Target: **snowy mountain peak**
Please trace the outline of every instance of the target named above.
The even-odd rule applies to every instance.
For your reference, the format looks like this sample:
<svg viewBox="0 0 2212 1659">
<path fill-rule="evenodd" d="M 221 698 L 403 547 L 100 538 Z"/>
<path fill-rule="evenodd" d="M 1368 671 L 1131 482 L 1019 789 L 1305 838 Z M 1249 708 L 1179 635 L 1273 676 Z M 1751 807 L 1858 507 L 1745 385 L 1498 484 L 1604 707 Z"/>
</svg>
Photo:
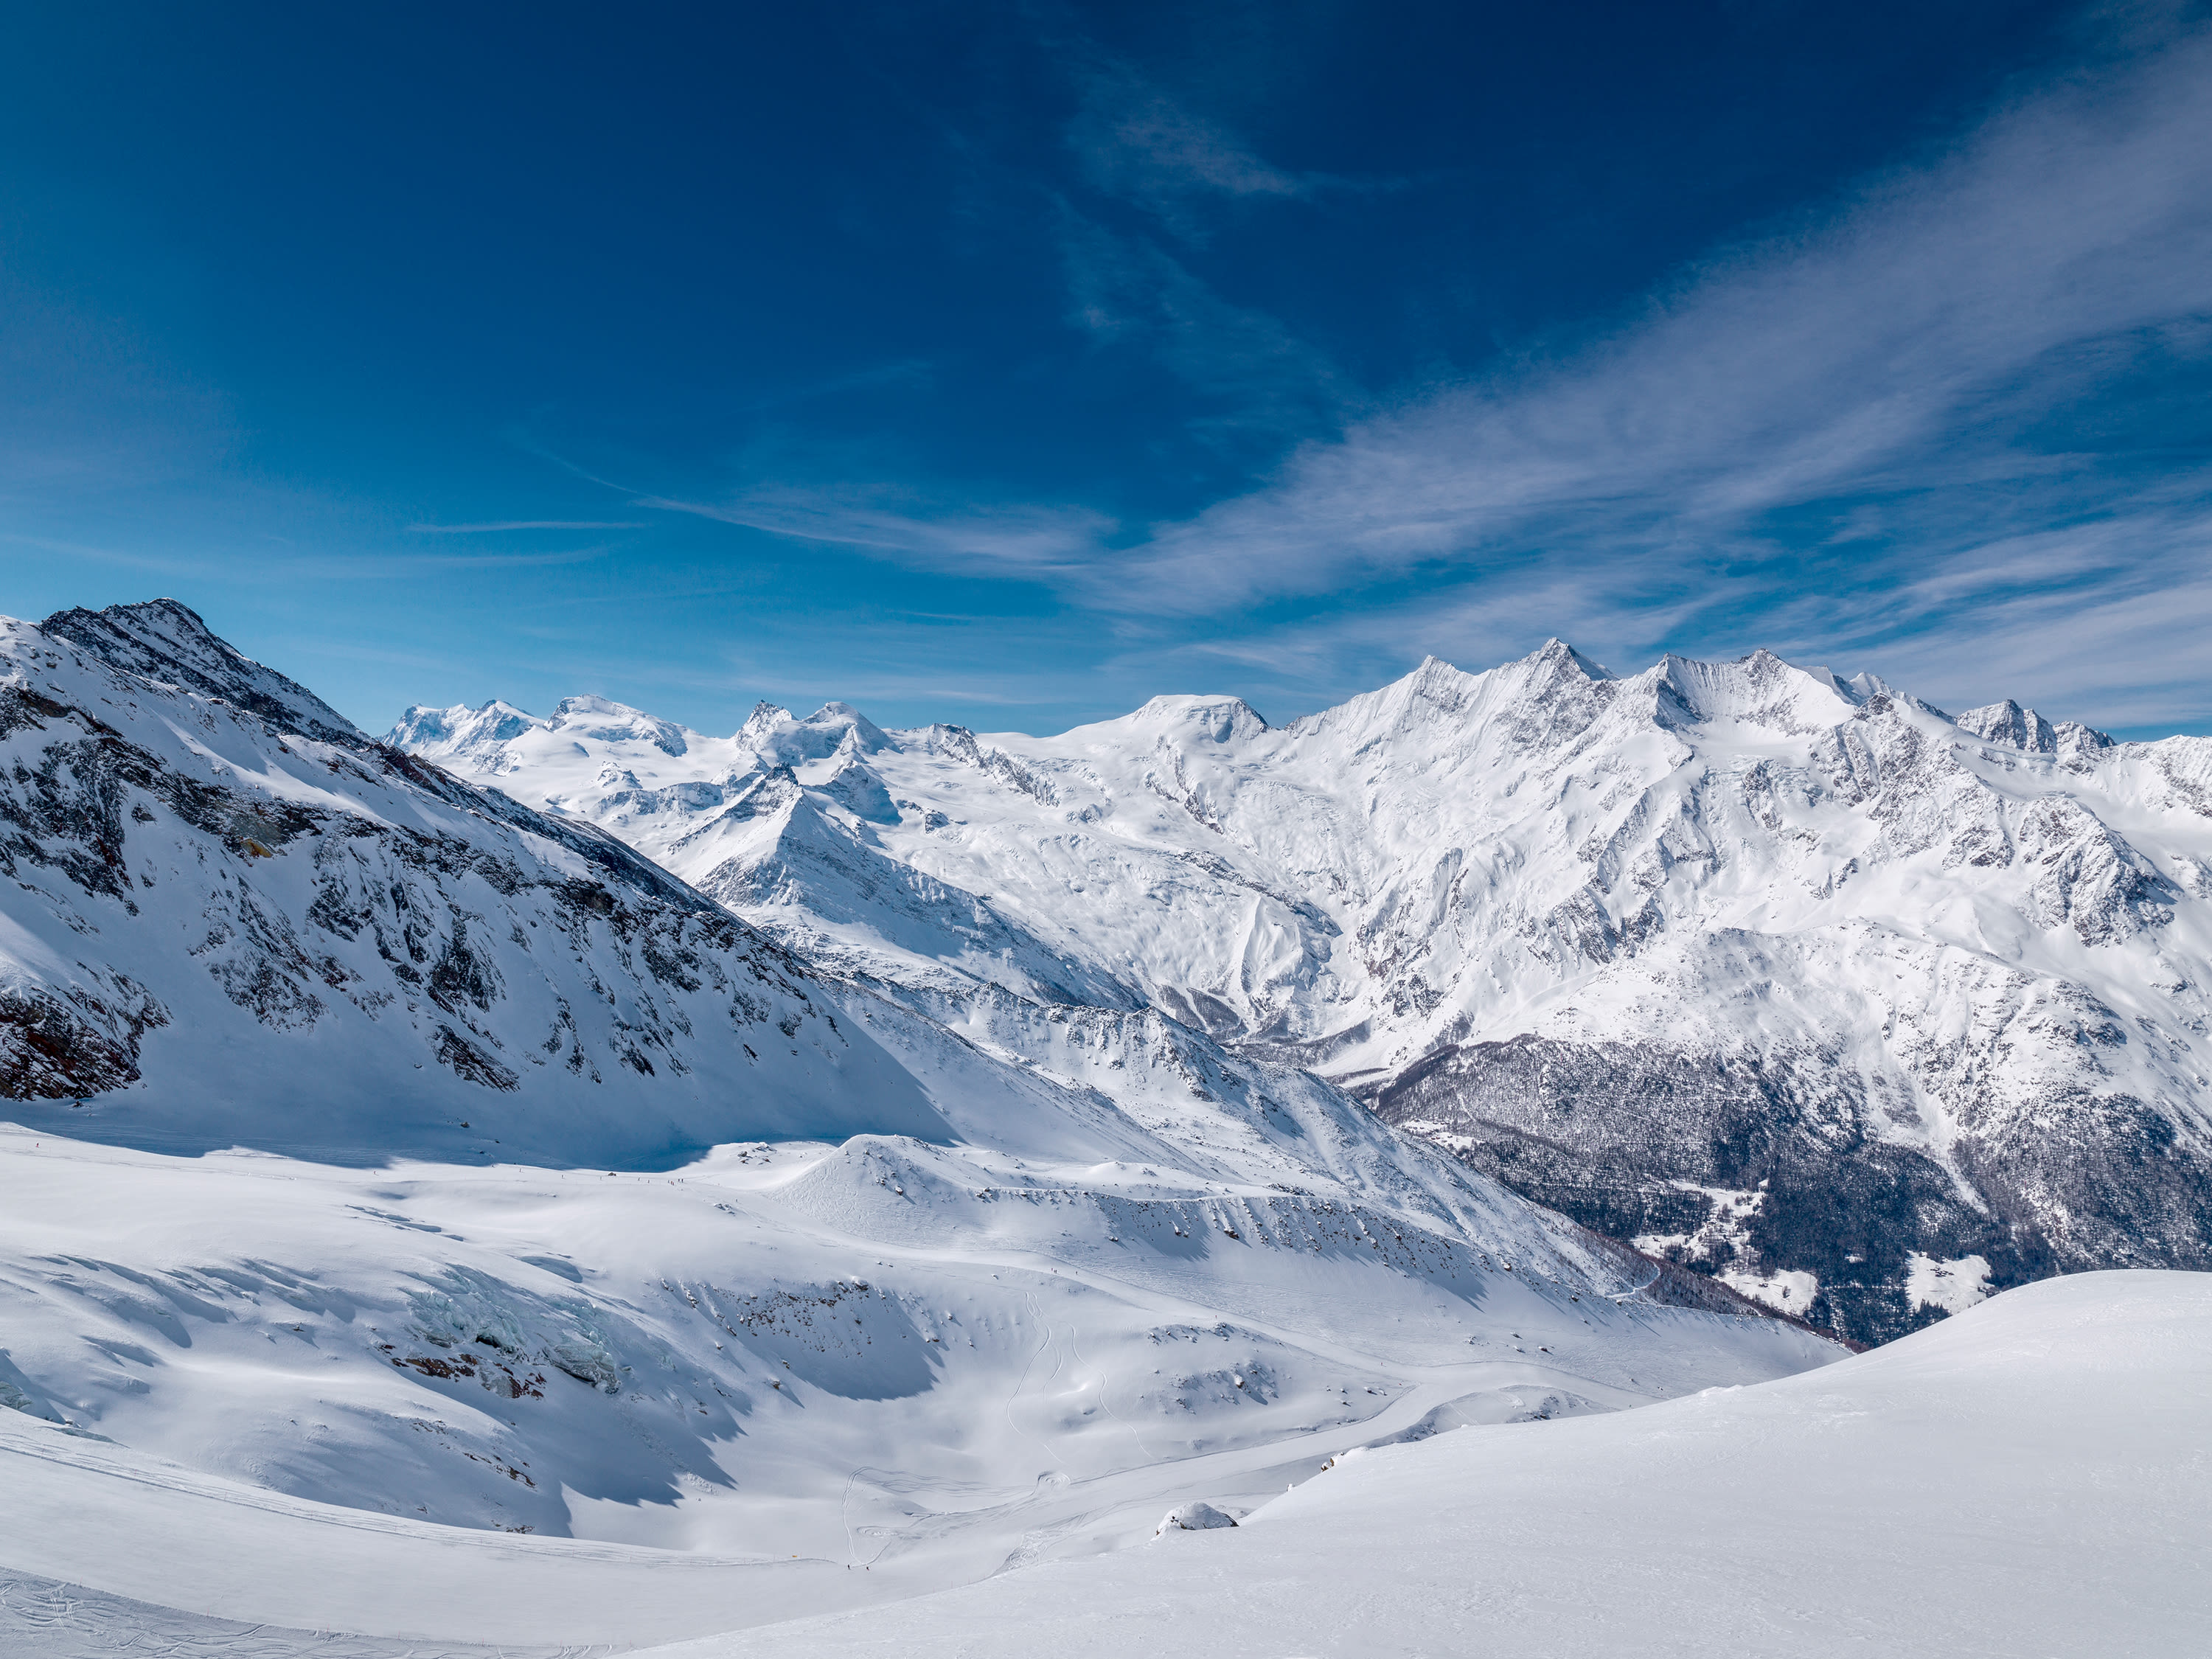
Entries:
<svg viewBox="0 0 2212 1659">
<path fill-rule="evenodd" d="M 79 608 L 56 613 L 40 625 L 40 632 L 68 641 L 116 669 L 137 677 L 212 696 L 248 710 L 283 731 L 356 747 L 368 741 L 366 735 L 301 684 L 245 656 L 213 634 L 197 613 L 173 599 L 164 598 L 94 611 Z"/>
<path fill-rule="evenodd" d="M 828 730 L 842 730 L 859 752 L 871 755 L 895 746 L 889 736 L 865 716 L 859 709 L 840 700 L 826 702 L 802 724 Z"/>
<path fill-rule="evenodd" d="M 1553 635 L 1524 661 L 1533 665 L 1539 664 L 1555 669 L 1571 669 L 1585 679 L 1593 681 L 1611 679 L 1615 677 L 1609 671 L 1580 652 L 1567 641 Z"/>
<path fill-rule="evenodd" d="M 1262 716 L 1241 698 L 1232 696 L 1183 694 L 1155 696 L 1125 719 L 1128 723 L 1169 729 L 1181 735 L 1214 744 L 1228 744 L 1263 734 L 1271 729 Z"/>
<path fill-rule="evenodd" d="M 384 740 L 393 746 L 414 751 L 436 747 L 459 749 L 472 746 L 495 746 L 514 739 L 529 730 L 546 728 L 550 723 L 502 701 L 493 698 L 475 709 L 462 704 L 441 709 L 417 704 L 408 708 Z"/>
<path fill-rule="evenodd" d="M 1804 733 L 1829 727 L 1851 716 L 1858 703 L 1828 670 L 1796 668 L 1763 647 L 1734 661 L 1706 662 L 1669 653 L 1653 672 L 1675 702 L 1695 720 L 1705 722 L 1731 720 L 1788 732 Z"/>
<path fill-rule="evenodd" d="M 788 710 L 778 705 L 763 700 L 757 702 L 733 740 L 746 748 L 756 748 L 775 726 L 793 718 Z"/>
<path fill-rule="evenodd" d="M 735 740 L 773 764 L 797 766 L 832 757 L 848 744 L 860 753 L 872 755 L 896 746 L 890 738 L 852 705 L 833 700 L 801 720 L 779 707 L 763 702 L 757 705 Z"/>
<path fill-rule="evenodd" d="M 672 757 L 680 757 L 689 752 L 690 734 L 682 726 L 610 699 L 589 695 L 565 697 L 556 707 L 550 726 L 571 737 L 615 744 L 645 742 Z"/>
<path fill-rule="evenodd" d="M 2112 748 L 2114 741 L 2106 734 L 2075 721 L 2050 722 L 2034 711 L 2008 699 L 1957 715 L 1954 724 L 1987 742 L 2002 743 L 2032 753 L 2070 755 Z"/>
<path fill-rule="evenodd" d="M 2033 752 L 2049 752 L 2056 746 L 2054 728 L 2032 708 L 2025 708 L 2009 698 L 1999 702 L 1965 712 L 1955 718 L 1955 725 L 1986 741 L 2001 742 Z"/>
</svg>

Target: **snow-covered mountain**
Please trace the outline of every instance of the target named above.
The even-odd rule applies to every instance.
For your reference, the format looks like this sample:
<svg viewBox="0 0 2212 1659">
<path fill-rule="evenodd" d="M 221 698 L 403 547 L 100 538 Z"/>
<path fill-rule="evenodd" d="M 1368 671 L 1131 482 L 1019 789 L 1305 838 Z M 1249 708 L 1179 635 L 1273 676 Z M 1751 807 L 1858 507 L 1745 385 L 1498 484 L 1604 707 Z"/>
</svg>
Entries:
<svg viewBox="0 0 2212 1659">
<path fill-rule="evenodd" d="M 568 819 L 604 829 L 811 958 L 936 1016 L 999 1001 L 1164 1013 L 1241 1056 L 1309 1066 L 1528 1196 L 1855 1337 L 1875 1340 L 2044 1273 L 2124 1264 L 2211 1266 L 2212 739 L 2127 744 L 2002 702 L 1954 718 L 1872 678 L 1796 667 L 1763 652 L 1732 664 L 1668 659 L 1617 678 L 1556 641 L 1527 659 L 1473 675 L 1433 659 L 1395 684 L 1276 730 L 1236 698 L 1159 697 L 1128 717 L 1042 738 L 939 726 L 886 733 L 842 703 L 801 720 L 763 705 L 734 737 L 714 739 L 600 699 L 573 699 L 544 719 L 507 707 L 410 711 L 389 740 Z"/>
<path fill-rule="evenodd" d="M 842 1601 L 800 1574 L 808 1610 L 976 1577 L 1008 1560 L 1106 1547 L 1184 1498 L 1279 1490 L 1284 1468 L 1422 1425 L 1598 1411 L 1832 1362 L 1834 1344 L 1537 1207 L 1284 1060 L 1237 1053 L 1101 977 L 1097 1003 L 1027 994 L 961 971 L 871 978 L 895 953 L 847 950 L 828 968 L 778 942 L 579 813 L 544 813 L 356 732 L 299 685 L 238 655 L 180 605 L 166 602 L 0 626 L 0 1418 L 161 1480 L 245 1482 L 308 1515 L 328 1504 L 434 1522 L 836 1566 Z M 550 723 L 486 710 L 504 738 L 718 769 L 684 791 L 775 787 L 816 811 L 824 837 L 884 816 L 852 759 L 897 751 L 848 710 L 807 723 L 768 716 L 724 750 L 629 711 L 579 701 Z"/>
<path fill-rule="evenodd" d="M 185 1146 L 243 1145 L 367 1154 L 517 1155 L 635 1162 L 762 1133 L 938 1131 L 942 1121 L 908 1072 L 847 1023 L 790 954 L 591 825 L 552 821 L 363 738 L 301 688 L 236 656 L 182 607 L 167 603 L 58 617 L 52 630 L 0 619 L 1 872 L 12 879 L 0 952 L 0 1093 L 57 1103 L 76 1129 Z M 233 700 L 199 689 L 210 682 L 253 696 Z"/>
</svg>

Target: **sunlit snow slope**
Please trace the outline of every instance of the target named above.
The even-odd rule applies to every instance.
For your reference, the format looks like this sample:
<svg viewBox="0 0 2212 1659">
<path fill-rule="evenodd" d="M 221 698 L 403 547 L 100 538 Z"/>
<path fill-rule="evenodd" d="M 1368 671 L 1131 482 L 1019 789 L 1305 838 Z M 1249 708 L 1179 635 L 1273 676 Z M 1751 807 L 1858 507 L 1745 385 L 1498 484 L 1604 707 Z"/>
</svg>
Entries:
<svg viewBox="0 0 2212 1659">
<path fill-rule="evenodd" d="M 1007 1443 L 1036 1434 L 1054 1462 L 1030 1489 L 998 1502 L 948 1474 L 975 1446 L 931 1446 L 896 1485 L 872 1464 L 854 1469 L 844 1529 L 801 1506 L 764 1539 L 707 1534 L 693 1553 L 456 1529 L 324 1507 L 220 1480 L 0 1413 L 0 1483 L 39 1525 L 0 1530 L 0 1640 L 58 1659 L 149 1650 L 284 1659 L 420 1659 L 473 1640 L 534 1656 L 725 1631 L 663 1652 L 671 1659 L 778 1656 L 1291 1655 L 1376 1659 L 1444 1655 L 1766 1659 L 1767 1656 L 2172 1656 L 2199 1652 L 2212 1610 L 2205 1538 L 2212 1534 L 2212 1435 L 2201 1405 L 2212 1384 L 2212 1277 L 2142 1271 L 2074 1276 L 2009 1292 L 1937 1328 L 1808 1375 L 1708 1391 L 1632 1411 L 1531 1421 L 1536 1382 L 1493 1387 L 1458 1413 L 1436 1413 L 1419 1386 L 1359 1431 L 1316 1433 L 1287 1462 L 1230 1448 L 1112 1474 L 1111 1425 L 1051 1421 L 1053 1340 L 1005 1400 Z M 768 1482 L 781 1477 L 769 1448 L 819 1436 L 817 1465 L 869 1455 L 847 1439 L 852 1414 L 817 1388 L 747 1419 Z M 1009 1571 L 933 1595 L 916 1565 L 1004 1550 L 1017 1537 Z M 1196 1496 L 1238 1522 L 1235 1528 L 1151 1536 L 1162 1515 Z M 1099 1415 L 1130 1408 L 1111 1339 L 1097 1356 Z M 1031 1279 L 1035 1320 L 1055 1325 L 1085 1291 Z M 963 1327 L 988 1348 L 978 1315 L 954 1298 Z"/>
<path fill-rule="evenodd" d="M 593 698 L 537 719 L 509 708 L 411 711 L 392 740 L 623 840 L 787 942 L 943 1017 L 986 986 L 1028 1002 L 1161 1011 L 1243 1055 L 1310 1066 L 1526 1194 L 1854 1337 L 1879 1340 L 2043 1273 L 2121 1264 L 2211 1266 L 2212 739 L 2124 744 L 2002 702 L 1954 719 L 1875 680 L 1794 667 L 1763 652 L 1734 664 L 1668 659 L 1616 678 L 1559 643 L 1476 676 L 1432 660 L 1395 684 L 1275 730 L 1235 698 L 1160 697 L 1128 717 L 1043 739 L 940 726 L 885 733 L 841 703 L 802 720 L 763 705 L 733 738 L 715 740 Z"/>
<path fill-rule="evenodd" d="M 905 1605 L 665 1650 L 665 1659 L 799 1654 L 834 1658 L 1174 1653 L 1198 1659 L 1277 1653 L 1379 1659 L 1444 1655 L 1589 1659 L 1852 1655 L 2169 1659 L 2203 1651 L 2212 1619 L 2212 1431 L 2202 1406 L 2212 1389 L 2212 1276 L 2139 1271 L 2076 1276 L 2014 1291 L 1958 1320 L 1808 1376 L 1585 1420 L 1467 1430 L 1367 1453 L 1304 1483 L 1226 1530 L 1177 1533 L 1102 1560 L 1046 1566 Z"/>
</svg>

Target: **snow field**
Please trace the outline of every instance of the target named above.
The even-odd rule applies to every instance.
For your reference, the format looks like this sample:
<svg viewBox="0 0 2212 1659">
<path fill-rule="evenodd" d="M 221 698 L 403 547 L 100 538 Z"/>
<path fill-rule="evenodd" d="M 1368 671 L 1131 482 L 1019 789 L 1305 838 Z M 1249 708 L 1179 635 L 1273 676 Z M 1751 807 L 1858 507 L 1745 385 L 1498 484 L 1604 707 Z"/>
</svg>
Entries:
<svg viewBox="0 0 2212 1659">
<path fill-rule="evenodd" d="M 654 1650 L 655 1659 L 735 1659 L 769 1652 L 829 1659 L 1172 1651 L 1200 1659 L 1267 1653 L 1383 1659 L 1415 1656 L 1544 1656 L 1546 1659 L 1777 1656 L 2172 1656 L 2200 1652 L 2212 1620 L 2212 1275 L 2139 1271 L 2079 1275 L 2015 1289 L 1938 1326 L 1813 1373 L 1570 1421 L 1472 1428 L 1364 1452 L 1239 1518 L 1234 1530 L 1167 1531 L 1154 1543 L 1092 1559 L 1051 1564 L 908 1602 Z"/>
<path fill-rule="evenodd" d="M 1012 1565 L 1079 1557 L 1139 1541 L 1179 1502 L 1252 1506 L 1345 1447 L 1432 1431 L 1438 1423 L 1619 1407 L 1697 1387 L 1772 1377 L 1834 1358 L 1834 1347 L 1776 1322 L 1644 1304 L 1621 1275 L 1601 1289 L 1540 1225 L 1471 1242 L 1340 1194 L 1231 1187 L 1154 1164 L 1051 1166 L 1006 1152 L 888 1138 L 732 1146 L 672 1174 L 401 1164 L 364 1172 L 252 1153 L 173 1158 L 10 1129 L 0 1136 L 0 1322 L 16 1408 L 0 1426 L 21 1506 L 41 1522 L 0 1546 L 0 1566 L 199 1615 L 386 1637 L 532 1643 L 663 1639 L 979 1579 Z M 703 1562 L 749 1564 L 743 1606 L 716 1592 L 640 1604 Z M 378 1596 L 392 1572 L 416 1587 L 402 1602 Z M 295 1569 L 272 1576 L 246 1564 L 297 1557 Z M 574 1587 L 543 1589 L 574 1559 Z"/>
</svg>

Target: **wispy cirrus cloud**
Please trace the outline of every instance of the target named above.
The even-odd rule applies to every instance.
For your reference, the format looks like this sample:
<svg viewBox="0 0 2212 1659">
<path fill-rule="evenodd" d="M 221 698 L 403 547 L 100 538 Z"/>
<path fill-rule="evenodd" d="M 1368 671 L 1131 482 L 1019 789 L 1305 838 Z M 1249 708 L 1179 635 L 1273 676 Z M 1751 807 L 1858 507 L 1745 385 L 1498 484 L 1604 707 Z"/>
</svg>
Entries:
<svg viewBox="0 0 2212 1659">
<path fill-rule="evenodd" d="M 1133 679 L 1234 680 L 1267 704 L 1268 714 L 1304 712 L 1386 680 L 1428 653 L 1477 669 L 1525 653 L 1548 635 L 1564 636 L 1618 672 L 1635 672 L 1668 650 L 1729 658 L 1763 646 L 1801 664 L 1824 664 L 1846 674 L 1866 668 L 1954 712 L 2012 696 L 2050 714 L 2138 734 L 2212 727 L 2212 690 L 2198 642 L 2212 625 L 2212 513 L 2164 514 L 2122 514 L 2067 529 L 2007 537 L 1960 551 L 1915 580 L 1905 559 L 1884 566 L 1892 585 L 1874 598 L 1808 584 L 1778 584 L 1753 605 L 1722 604 L 1711 583 L 1657 580 L 1619 586 L 1601 562 L 1535 561 L 1485 579 L 1423 587 L 1416 595 L 1313 615 L 1249 633 L 1173 637 L 1155 631 L 1120 654 L 1115 669 Z"/>
<path fill-rule="evenodd" d="M 594 531 L 646 528 L 647 520 L 611 521 L 538 520 L 509 520 L 453 524 L 416 523 L 407 526 L 411 532 L 441 535 L 497 533 L 536 531 Z"/>
<path fill-rule="evenodd" d="M 1818 224 L 1726 250 L 1588 344 L 1455 385 L 1299 447 L 1263 486 L 1172 524 L 1081 577 L 1085 604 L 1139 611 L 1172 601 L 1194 618 L 1419 581 L 1419 635 L 1479 611 L 1481 637 L 1541 638 L 1576 618 L 1607 648 L 1791 636 L 1936 662 L 1944 643 L 2041 660 L 2045 682 L 2096 693 L 2090 670 L 2057 673 L 2067 617 L 2104 651 L 2125 640 L 2146 684 L 2203 686 L 2196 645 L 2171 630 L 2105 612 L 2165 593 L 2187 615 L 2212 591 L 2204 531 L 2212 465 L 2198 406 L 2212 352 L 2212 46 L 2201 33 L 2166 40 L 2125 65 L 2017 100 L 1948 149 L 1872 182 Z M 1394 621 L 1389 604 L 1331 628 L 1349 650 Z M 2141 408 L 2166 410 L 2140 433 L 2126 424 Z"/>
<path fill-rule="evenodd" d="M 1289 169 L 1270 161 L 1229 125 L 1201 112 L 1123 64 L 1093 64 L 1083 76 L 1081 105 L 1066 129 L 1067 139 L 1091 188 L 1144 208 L 1186 240 L 1203 240 L 1212 228 L 1209 213 L 1227 203 L 1313 202 L 1326 197 L 1399 189 L 1403 179 L 1350 177 L 1324 171 Z"/>
<path fill-rule="evenodd" d="M 967 507 L 928 500 L 893 488 L 776 486 L 708 501 L 648 495 L 637 498 L 638 507 L 684 514 L 792 538 L 850 547 L 927 568 L 948 568 L 981 562 L 994 572 L 1048 580 L 1077 572 L 1095 558 L 1115 522 L 1106 515 L 1083 507 L 1027 505 Z"/>
<path fill-rule="evenodd" d="M 1124 68 L 1095 71 L 1087 81 L 1082 106 L 1067 135 L 1094 186 L 1164 211 L 1193 196 L 1294 199 L 1310 197 L 1328 180 L 1285 170 L 1269 163 L 1226 126 L 1200 115 Z"/>
<path fill-rule="evenodd" d="M 1627 313 L 1375 411 L 1278 318 L 1224 301 L 1168 242 L 1068 206 L 1061 230 L 1072 321 L 1102 343 L 1150 351 L 1212 406 L 1180 418 L 1305 440 L 1255 487 L 1137 535 L 1083 505 L 966 501 L 930 489 L 777 487 L 704 501 L 641 495 L 635 503 L 857 548 L 916 568 L 997 572 L 1045 583 L 1127 644 L 1115 670 L 1172 684 L 1209 665 L 1283 688 L 1285 708 L 1370 684 L 1426 650 L 1478 665 L 1559 634 L 1627 668 L 1668 647 L 1717 653 L 1763 645 L 1844 668 L 1868 667 L 1950 705 L 2015 694 L 2112 726 L 2212 722 L 2212 690 L 2197 641 L 2212 609 L 2212 41 L 2174 30 L 2129 42 L 2130 58 L 2015 96 L 1964 132 L 1791 224 L 1720 250 Z M 1073 131 L 1094 185 L 1180 223 L 1200 204 L 1310 199 L 1316 182 L 1271 164 L 1235 134 L 1124 81 L 1099 94 Z"/>
</svg>

